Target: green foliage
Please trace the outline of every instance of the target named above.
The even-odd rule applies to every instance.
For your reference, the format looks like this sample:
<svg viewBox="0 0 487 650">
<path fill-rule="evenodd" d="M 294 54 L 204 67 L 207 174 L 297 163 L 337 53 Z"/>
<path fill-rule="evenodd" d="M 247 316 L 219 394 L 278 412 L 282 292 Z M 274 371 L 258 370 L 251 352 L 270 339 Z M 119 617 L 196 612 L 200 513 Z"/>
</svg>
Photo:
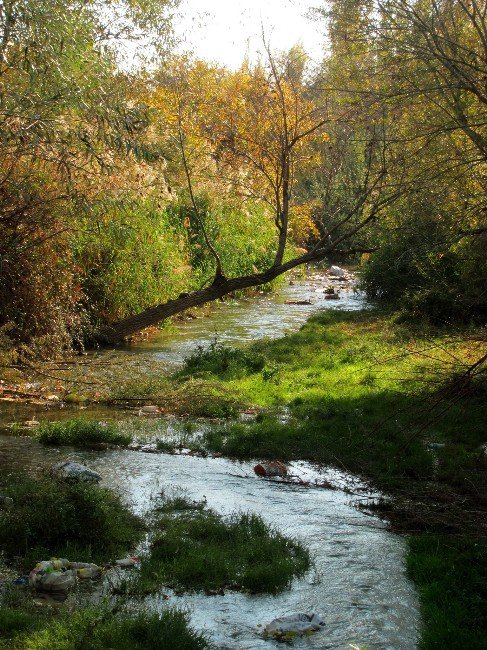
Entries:
<svg viewBox="0 0 487 650">
<path fill-rule="evenodd" d="M 72 484 L 44 476 L 36 479 L 25 475 L 9 475 L 1 478 L 0 483 L 2 494 L 11 497 L 15 503 L 11 509 L 0 510 L 0 549 L 7 557 L 22 556 L 22 565 L 26 568 L 32 568 L 32 562 L 55 556 L 81 561 L 105 562 L 120 554 L 126 554 L 141 537 L 143 530 L 142 522 L 121 502 L 120 498 L 109 490 L 92 484 Z"/>
<path fill-rule="evenodd" d="M 380 299 L 391 307 L 399 308 L 408 319 L 428 319 L 437 323 L 478 320 L 482 322 L 487 312 L 484 287 L 487 281 L 487 237 L 479 235 L 450 244 L 452 226 L 448 220 L 441 221 L 433 219 L 427 210 L 404 218 L 404 226 L 387 232 L 378 251 L 372 255 L 361 271 L 362 286 L 370 297 Z"/>
<path fill-rule="evenodd" d="M 235 513 L 225 517 L 194 503 L 179 497 L 175 500 L 168 500 L 163 503 L 155 522 L 155 534 L 151 544 L 150 555 L 142 559 L 140 574 L 132 588 L 143 592 L 155 590 L 166 584 L 178 589 L 195 590 L 202 589 L 215 590 L 225 588 L 243 589 L 258 593 L 276 593 L 288 587 L 293 577 L 303 575 L 310 566 L 309 554 L 300 542 L 287 538 L 264 522 L 260 516 L 250 513 Z"/>
<path fill-rule="evenodd" d="M 118 201 L 106 201 L 97 207 L 95 218 L 86 221 L 75 242 L 76 260 L 80 267 L 82 288 L 87 308 L 94 320 L 100 319 L 112 321 L 138 311 L 146 307 L 172 298 L 191 285 L 191 269 L 183 226 L 174 225 L 167 210 L 162 209 L 159 201 L 147 199 L 143 200 L 135 198 Z"/>
<path fill-rule="evenodd" d="M 131 436 L 126 433 L 122 433 L 118 431 L 116 426 L 110 423 L 96 421 L 83 419 L 71 419 L 57 422 L 43 421 L 39 427 L 37 434 L 39 441 L 47 445 L 71 445 L 89 448 L 100 443 L 106 443 L 114 445 L 128 445 L 131 441 Z"/>
<path fill-rule="evenodd" d="M 230 378 L 260 371 L 264 368 L 265 360 L 261 354 L 252 351 L 228 346 L 222 343 L 216 338 L 206 347 L 199 345 L 193 353 L 184 359 L 184 366 L 179 376 L 192 375 L 199 375 L 209 373 L 221 377 Z"/>
<path fill-rule="evenodd" d="M 37 622 L 35 617 L 28 613 L 17 609 L 13 609 L 2 607 L 0 610 L 0 649 L 2 646 L 2 639 L 10 639 L 14 637 L 14 635 L 24 632 L 35 627 Z"/>
<path fill-rule="evenodd" d="M 12 626 L 10 632 L 17 632 L 16 636 L 8 637 L 6 641 L 0 640 L 0 648 L 12 650 L 103 650 L 114 647 L 118 650 L 203 650 L 210 647 L 205 637 L 191 628 L 188 623 L 187 613 L 173 609 L 167 609 L 159 613 L 144 611 L 134 613 L 122 610 L 115 613 L 102 606 L 101 608 L 81 610 L 51 620 L 43 626 L 39 623 L 39 630 L 24 635 L 22 625 Z M 6 619 L 12 621 L 12 611 L 0 610 Z M 19 624 L 22 617 L 16 617 Z"/>
<path fill-rule="evenodd" d="M 446 648 L 482 648 L 487 644 L 487 635 L 485 625 L 486 614 L 487 556 L 487 548 L 485 541 L 465 538 L 439 537 L 434 535 L 412 536 L 408 541 L 407 571 L 419 590 L 423 620 L 423 633 L 419 647 L 423 650 L 442 650 Z"/>
</svg>

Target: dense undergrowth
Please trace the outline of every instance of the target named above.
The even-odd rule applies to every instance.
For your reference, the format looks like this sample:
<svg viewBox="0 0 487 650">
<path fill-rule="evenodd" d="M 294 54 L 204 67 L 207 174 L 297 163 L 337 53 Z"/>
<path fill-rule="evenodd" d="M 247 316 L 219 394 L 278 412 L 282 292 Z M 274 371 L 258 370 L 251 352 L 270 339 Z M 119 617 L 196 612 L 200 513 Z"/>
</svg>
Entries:
<svg viewBox="0 0 487 650">
<path fill-rule="evenodd" d="M 50 241 L 23 254 L 12 270 L 6 267 L 2 272 L 3 283 L 0 295 L 0 360 L 7 365 L 20 359 L 29 361 L 55 356 L 74 343 L 78 347 L 91 340 L 97 327 L 177 296 L 180 292 L 199 289 L 213 278 L 213 265 L 205 245 L 201 229 L 190 205 L 182 193 L 179 198 L 161 200 L 159 196 L 126 196 L 122 199 L 107 199 L 89 206 L 89 218 L 82 211 L 70 216 L 77 226 L 54 243 Z M 254 204 L 243 207 L 213 199 L 204 193 L 196 199 L 229 276 L 248 273 L 271 262 L 274 236 L 272 224 L 263 207 Z"/>
</svg>

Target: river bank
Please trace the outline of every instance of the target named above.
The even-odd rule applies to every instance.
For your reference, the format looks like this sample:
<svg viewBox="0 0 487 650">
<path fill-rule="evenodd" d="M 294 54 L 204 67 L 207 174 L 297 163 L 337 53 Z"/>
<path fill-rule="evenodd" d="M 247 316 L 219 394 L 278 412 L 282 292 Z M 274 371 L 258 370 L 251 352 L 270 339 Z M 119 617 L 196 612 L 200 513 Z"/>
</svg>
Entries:
<svg viewBox="0 0 487 650">
<path fill-rule="evenodd" d="M 338 468 L 343 476 L 362 476 L 392 498 L 357 499 L 353 513 L 361 513 L 350 529 L 352 544 L 344 556 L 354 560 L 353 571 L 359 584 L 372 566 L 381 573 L 381 559 L 371 563 L 371 537 L 363 539 L 364 574 L 358 569 L 356 526 L 372 521 L 381 524 L 370 512 L 392 523 L 393 529 L 408 534 L 407 567 L 421 594 L 423 621 L 421 648 L 480 647 L 482 640 L 479 575 L 484 565 L 485 461 L 483 449 L 482 384 L 475 379 L 460 400 L 441 391 L 454 372 L 444 363 L 455 355 L 458 373 L 475 354 L 474 345 L 441 332 L 419 333 L 394 324 L 387 315 L 368 310 L 359 312 L 327 311 L 312 318 L 301 330 L 273 340 L 257 341 L 235 352 L 229 339 L 212 344 L 213 331 L 200 339 L 185 365 L 166 364 L 172 372 L 161 374 L 161 362 L 154 359 L 150 376 L 134 376 L 126 361 L 136 359 L 142 371 L 149 357 L 161 352 L 128 351 L 120 365 L 131 373 L 118 397 L 112 393 L 102 399 L 118 408 L 74 402 L 62 408 L 10 403 L 3 423 L 17 421 L 20 433 L 23 419 L 54 420 L 77 417 L 108 420 L 137 439 L 133 450 L 83 451 L 67 448 L 70 458 L 92 465 L 111 478 L 111 487 L 128 488 L 128 496 L 144 495 L 141 504 L 150 503 L 150 486 L 156 476 L 180 476 L 179 485 L 191 485 L 197 476 L 203 482 L 195 498 L 213 491 L 219 509 L 227 508 L 229 496 L 241 482 L 243 497 L 231 496 L 232 502 L 252 503 L 248 497 L 260 485 L 270 486 L 267 502 L 253 501 L 276 522 L 292 508 L 292 500 L 283 499 L 286 490 L 297 505 L 304 499 L 316 509 L 316 550 L 327 573 L 335 549 L 322 550 L 323 533 L 319 523 L 333 494 L 346 502 L 354 488 L 328 492 L 309 486 L 256 481 L 247 459 L 281 459 L 296 467 L 296 460 L 308 459 L 319 466 Z M 346 642 L 367 642 L 370 647 L 389 647 L 377 632 L 375 604 L 383 603 L 385 597 L 368 593 L 362 600 L 365 610 L 353 610 L 353 620 L 363 620 L 360 611 L 370 611 L 371 617 L 357 636 L 345 633 L 340 615 L 332 627 L 338 635 L 334 647 L 347 647 Z M 17 438 L 19 447 L 9 453 L 5 439 L 2 448 L 7 464 L 23 457 L 38 465 L 43 455 L 48 463 L 57 448 L 41 447 L 31 438 Z M 316 602 L 350 601 L 339 586 L 333 596 L 317 591 Z M 338 558 L 333 580 L 338 585 L 348 580 L 350 571 Z M 195 597 L 193 620 L 205 628 L 209 616 L 198 616 L 196 602 L 205 610 L 204 597 Z M 350 516 L 347 505 L 326 529 L 327 535 Z M 390 647 L 416 647 L 416 635 L 407 635 Z M 194 415 L 230 415 L 240 420 L 194 420 Z M 175 404 L 183 405 L 184 419 L 168 417 Z M 212 487 L 212 474 L 220 462 L 221 485 Z M 346 488 L 335 476 L 326 475 L 327 483 Z M 402 540 L 397 548 L 400 568 L 402 564 Z M 223 403 L 232 406 L 226 413 L 217 413 Z M 309 598 L 309 586 L 302 586 L 303 599 Z M 299 526 L 309 526 L 310 510 Z M 247 602 L 236 599 L 234 613 Z M 296 309 L 311 310 L 313 305 L 296 305 Z M 249 332 L 257 318 L 249 316 Z M 270 301 L 269 312 L 274 313 L 277 307 Z M 156 410 L 141 412 L 144 405 Z M 174 355 L 174 348 L 162 356 Z M 282 500 L 284 511 L 276 506 Z"/>
<path fill-rule="evenodd" d="M 349 313 L 334 312 L 313 317 L 300 332 L 278 340 L 254 345 L 251 353 L 265 355 L 267 371 L 259 373 L 242 372 L 242 368 L 221 368 L 221 354 L 201 359 L 201 372 L 212 375 L 229 388 L 258 406 L 270 409 L 286 405 L 286 418 L 268 412 L 250 423 L 231 424 L 215 428 L 205 436 L 206 449 L 238 458 L 259 457 L 289 459 L 306 458 L 365 476 L 391 496 L 365 506 L 387 518 L 394 529 L 408 535 L 407 567 L 421 594 L 423 620 L 421 648 L 454 648 L 481 647 L 486 638 L 482 598 L 486 569 L 486 525 L 485 384 L 480 376 L 469 379 L 468 386 L 457 381 L 480 353 L 476 342 L 434 331 L 427 336 L 399 327 L 377 312 Z M 197 360 L 192 363 L 193 377 L 198 375 Z"/>
</svg>

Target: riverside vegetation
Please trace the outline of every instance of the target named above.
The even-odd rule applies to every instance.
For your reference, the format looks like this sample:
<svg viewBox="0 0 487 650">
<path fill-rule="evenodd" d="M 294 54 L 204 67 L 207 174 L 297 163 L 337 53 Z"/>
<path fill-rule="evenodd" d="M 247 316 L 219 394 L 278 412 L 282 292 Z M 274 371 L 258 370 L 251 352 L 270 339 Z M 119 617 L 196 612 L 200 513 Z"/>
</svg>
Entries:
<svg viewBox="0 0 487 650">
<path fill-rule="evenodd" d="M 254 423 L 231 423 L 214 427 L 194 446 L 239 458 L 308 459 L 360 474 L 394 496 L 394 505 L 384 509 L 397 530 L 409 533 L 408 572 L 419 588 L 424 619 L 421 648 L 480 647 L 485 643 L 485 587 L 487 575 L 485 532 L 486 457 L 484 447 L 485 401 L 487 390 L 482 373 L 476 376 L 468 373 L 471 359 L 475 359 L 481 344 L 472 330 L 470 343 L 462 331 L 457 335 L 431 326 L 427 337 L 424 330 L 394 322 L 390 315 L 373 310 L 364 312 L 327 311 L 311 318 L 299 332 L 274 341 L 261 341 L 236 354 L 214 345 L 189 357 L 177 381 L 190 381 L 193 376 L 223 384 L 247 403 L 262 408 Z M 285 406 L 289 409 L 285 423 L 275 410 Z"/>
<path fill-rule="evenodd" d="M 189 628 L 186 614 L 172 608 L 157 614 L 139 608 L 137 615 L 124 607 L 123 594 L 145 594 L 166 587 L 181 589 L 243 589 L 253 592 L 274 593 L 290 586 L 292 578 L 306 572 L 310 565 L 309 555 L 303 545 L 282 535 L 270 527 L 256 514 L 235 514 L 225 518 L 181 496 L 160 501 L 149 527 L 137 517 L 109 490 L 89 484 L 70 484 L 45 476 L 35 479 L 21 474 L 4 478 L 0 487 L 6 496 L 14 500 L 15 507 L 0 511 L 0 550 L 5 561 L 19 570 L 30 570 L 38 558 L 56 556 L 76 557 L 78 561 L 105 563 L 132 549 L 149 529 L 150 550 L 142 556 L 140 569 L 113 589 L 120 599 L 116 606 L 101 603 L 101 609 L 79 608 L 73 612 L 66 610 L 57 617 L 51 608 L 39 611 L 28 594 L 14 587 L 3 587 L 0 615 L 0 647 L 39 650 L 53 647 L 69 650 L 91 650 L 109 647 L 195 650 L 210 647 L 205 637 Z"/>
<path fill-rule="evenodd" d="M 483 432 L 486 389 L 482 373 L 469 375 L 470 361 L 478 356 L 476 330 L 459 330 L 458 335 L 430 326 L 427 335 L 410 324 L 398 323 L 393 315 L 373 309 L 360 312 L 325 311 L 312 317 L 299 331 L 272 341 L 260 341 L 238 350 L 214 341 L 209 347 L 196 349 L 177 373 L 142 386 L 146 401 L 167 406 L 167 393 L 180 394 L 204 383 L 210 396 L 201 412 L 213 418 L 215 410 L 211 395 L 225 394 L 227 400 L 258 413 L 254 421 L 243 423 L 234 420 L 214 422 L 201 437 L 189 423 L 184 444 L 199 453 L 217 452 L 235 458 L 307 459 L 361 475 L 393 497 L 370 506 L 388 518 L 395 529 L 409 535 L 408 572 L 419 588 L 423 615 L 422 648 L 455 647 L 480 647 L 485 639 L 482 604 L 486 565 L 485 524 L 486 463 Z M 201 505 L 177 498 L 163 501 L 154 515 L 151 553 L 147 556 L 135 581 L 128 581 L 122 591 L 146 593 L 162 582 L 180 588 L 203 588 L 214 590 L 233 585 L 257 591 L 278 589 L 288 584 L 289 576 L 307 569 L 306 552 L 269 531 L 252 516 L 236 516 L 225 521 Z M 38 435 L 42 441 L 85 446 L 102 439 L 127 443 L 127 430 L 122 423 L 103 424 L 69 420 L 41 425 Z M 287 548 L 292 553 L 278 571 L 270 572 L 278 582 L 268 583 L 269 573 L 247 576 L 244 562 L 261 558 L 264 566 L 272 566 L 263 541 L 258 541 L 258 558 L 252 542 L 248 547 L 245 530 L 267 538 L 272 556 Z M 239 557 L 231 575 L 225 571 L 223 538 L 229 545 L 228 552 Z M 158 437 L 158 447 L 171 452 L 175 443 Z M 214 558 L 215 570 L 208 571 L 207 558 Z M 233 547 L 233 529 L 240 543 Z M 70 486 L 78 500 L 84 495 Z"/>
<path fill-rule="evenodd" d="M 161 584 L 180 590 L 203 589 L 211 593 L 221 592 L 225 588 L 248 591 L 252 593 L 275 593 L 289 587 L 293 577 L 303 575 L 310 566 L 310 555 L 301 543 L 287 538 L 266 524 L 260 516 L 252 513 L 234 513 L 225 518 L 207 508 L 203 502 L 193 502 L 181 496 L 164 500 L 156 509 L 153 524 L 154 534 L 151 541 L 150 553 L 142 559 L 140 573 L 126 584 L 127 591 L 145 593 L 160 589 Z"/>
<path fill-rule="evenodd" d="M 177 0 L 5 0 L 0 6 L 0 390 L 9 399 L 31 397 L 29 386 L 42 383 L 38 400 L 45 405 L 50 395 L 74 405 L 157 405 L 164 414 L 232 419 L 244 408 L 258 414 L 254 422 L 215 422 L 203 436 L 184 437 L 196 453 L 218 453 L 238 458 L 310 459 L 362 475 L 390 495 L 370 506 L 409 537 L 408 571 L 420 591 L 423 610 L 423 650 L 486 646 L 482 583 L 485 572 L 485 426 L 481 409 L 486 397 L 487 232 L 485 217 L 487 186 L 486 12 L 482 0 L 359 0 L 317 1 L 314 18 L 327 34 L 327 49 L 313 66 L 302 45 L 274 52 L 265 36 L 261 61 L 245 60 L 236 71 L 175 50 L 171 31 Z M 357 265 L 363 291 L 380 306 L 354 315 L 338 312 L 316 315 L 297 333 L 237 350 L 218 343 L 195 351 L 178 374 L 163 377 L 157 364 L 136 369 L 128 353 L 115 370 L 100 357 L 73 361 L 72 353 L 134 334 L 150 326 L 233 292 L 274 283 L 286 270 L 322 260 Z M 25 568 L 37 553 L 79 551 L 80 557 L 105 559 L 140 540 L 145 530 L 118 497 L 100 488 L 64 486 L 47 477 L 1 477 L 1 490 L 19 505 L 0 509 L 2 553 Z M 183 648 L 203 648 L 207 643 L 179 612 L 122 617 L 111 610 L 81 612 L 43 624 L 21 605 L 2 611 L 4 647 L 152 647 L 177 634 Z M 86 419 L 42 425 L 36 435 L 44 444 L 91 448 L 127 444 L 136 425 L 94 423 Z M 190 526 L 243 524 L 217 521 L 212 513 L 196 511 Z M 123 42 L 139 55 L 125 66 Z M 163 521 L 182 532 L 184 518 Z M 170 451 L 173 441 L 160 439 L 158 448 Z M 158 568 L 169 576 L 169 564 L 158 558 Z M 299 562 L 280 581 L 301 570 Z"/>
</svg>

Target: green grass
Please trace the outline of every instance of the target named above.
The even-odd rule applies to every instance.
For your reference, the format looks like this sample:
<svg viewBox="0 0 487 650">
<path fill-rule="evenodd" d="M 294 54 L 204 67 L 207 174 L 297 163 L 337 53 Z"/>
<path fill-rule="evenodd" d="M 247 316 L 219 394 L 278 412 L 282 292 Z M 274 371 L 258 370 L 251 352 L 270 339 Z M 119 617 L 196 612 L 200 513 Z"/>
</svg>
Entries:
<svg viewBox="0 0 487 650">
<path fill-rule="evenodd" d="M 166 500 L 159 510 L 155 525 L 155 533 L 148 556 L 142 559 L 140 571 L 135 584 L 128 584 L 128 590 L 147 592 L 167 586 L 180 590 L 219 590 L 224 588 L 241 589 L 256 593 L 276 593 L 290 586 L 293 577 L 303 575 L 311 565 L 308 552 L 300 542 L 287 538 L 264 522 L 260 516 L 250 513 L 236 513 L 224 517 L 198 503 L 179 497 L 172 500 Z"/>
<path fill-rule="evenodd" d="M 14 622 L 7 630 L 3 629 L 0 639 L 0 648 L 6 650 L 104 650 L 111 648 L 118 650 L 204 650 L 211 647 L 204 636 L 189 627 L 187 615 L 181 611 L 170 609 L 157 613 L 142 612 L 138 613 L 123 611 L 115 613 L 102 607 L 97 609 L 80 610 L 56 619 L 47 615 L 43 625 L 37 620 L 38 630 L 25 632 L 25 623 L 19 613 L 8 610 L 0 610 L 0 621 Z"/>
<path fill-rule="evenodd" d="M 271 411 L 283 406 L 289 407 L 291 418 L 285 425 L 276 417 L 264 414 L 260 422 L 215 427 L 205 438 L 206 449 L 239 458 L 260 457 L 313 460 L 365 475 L 382 487 L 397 487 L 406 479 L 424 480 L 435 477 L 467 491 L 485 480 L 486 457 L 479 452 L 479 446 L 485 441 L 483 407 L 486 391 L 479 382 L 462 400 L 438 399 L 438 390 L 451 372 L 458 370 L 451 362 L 453 352 L 462 362 L 474 353 L 468 346 L 452 340 L 442 332 L 432 333 L 423 341 L 417 333 L 397 326 L 385 316 L 375 311 L 357 312 L 327 311 L 314 316 L 297 332 L 274 341 L 260 341 L 249 347 L 248 355 L 262 355 L 266 360 L 262 371 L 229 378 L 215 372 L 211 381 L 248 403 Z M 435 456 L 427 445 L 428 441 L 445 443 L 446 447 Z M 447 417 L 437 418 L 438 413 L 447 408 Z"/>
<path fill-rule="evenodd" d="M 487 647 L 487 544 L 480 540 L 430 535 L 410 537 L 407 567 L 409 576 L 415 583 L 419 591 L 423 624 L 422 638 L 419 646 L 421 650 L 474 649 Z"/>
<path fill-rule="evenodd" d="M 9 559 L 17 558 L 17 562 L 25 570 L 30 569 L 36 561 L 56 556 L 78 561 L 106 562 L 126 553 L 141 539 L 144 529 L 142 522 L 122 502 L 119 497 L 108 489 L 91 484 L 72 484 L 56 480 L 48 476 L 36 478 L 18 474 L 0 477 L 0 489 L 3 494 L 12 498 L 14 503 L 11 508 L 0 510 L 0 551 Z"/>
<path fill-rule="evenodd" d="M 2 607 L 0 610 L 0 649 L 2 645 L 1 639 L 11 639 L 18 634 L 26 632 L 33 629 L 38 626 L 39 621 L 35 616 L 26 612 L 17 609 L 13 609 Z"/>
<path fill-rule="evenodd" d="M 45 421 L 41 423 L 37 432 L 37 437 L 40 442 L 47 445 L 70 445 L 88 448 L 104 443 L 112 445 L 119 445 L 123 446 L 128 445 L 131 441 L 131 437 L 129 434 L 120 432 L 114 424 L 84 419 L 73 419 L 61 421 Z"/>
<path fill-rule="evenodd" d="M 220 425 L 206 433 L 202 442 L 204 448 L 238 458 L 308 459 L 364 475 L 381 488 L 406 494 L 417 490 L 427 500 L 428 489 L 433 488 L 430 495 L 445 494 L 445 508 L 450 494 L 454 503 L 464 502 L 470 513 L 484 509 L 487 490 L 487 457 L 481 447 L 485 442 L 485 404 L 487 389 L 482 376 L 463 385 L 461 393 L 450 391 L 453 382 L 482 354 L 474 336 L 458 336 L 431 327 L 426 331 L 398 324 L 384 314 L 374 310 L 365 312 L 326 311 L 313 317 L 297 332 L 274 341 L 260 341 L 249 347 L 248 354 L 262 354 L 266 362 L 262 371 L 229 376 L 214 371 L 213 378 L 248 403 L 264 409 L 255 422 Z M 420 649 L 425 650 L 478 648 L 487 646 L 485 619 L 486 546 L 472 528 L 469 540 L 452 535 L 440 537 L 434 523 L 422 522 L 431 534 L 410 537 L 407 561 L 409 575 L 419 590 L 423 623 Z M 272 412 L 288 407 L 289 418 L 284 422 Z M 462 523 L 457 521 L 455 529 L 464 531 Z M 442 443 L 431 448 L 429 443 Z"/>
<path fill-rule="evenodd" d="M 193 375 L 194 376 L 203 377 L 208 374 L 212 374 L 226 379 L 244 376 L 250 374 L 262 371 L 265 365 L 265 359 L 262 354 L 249 350 L 227 346 L 220 342 L 216 338 L 206 347 L 199 345 L 192 354 L 185 358 L 182 370 L 177 375 L 181 377 Z"/>
</svg>

